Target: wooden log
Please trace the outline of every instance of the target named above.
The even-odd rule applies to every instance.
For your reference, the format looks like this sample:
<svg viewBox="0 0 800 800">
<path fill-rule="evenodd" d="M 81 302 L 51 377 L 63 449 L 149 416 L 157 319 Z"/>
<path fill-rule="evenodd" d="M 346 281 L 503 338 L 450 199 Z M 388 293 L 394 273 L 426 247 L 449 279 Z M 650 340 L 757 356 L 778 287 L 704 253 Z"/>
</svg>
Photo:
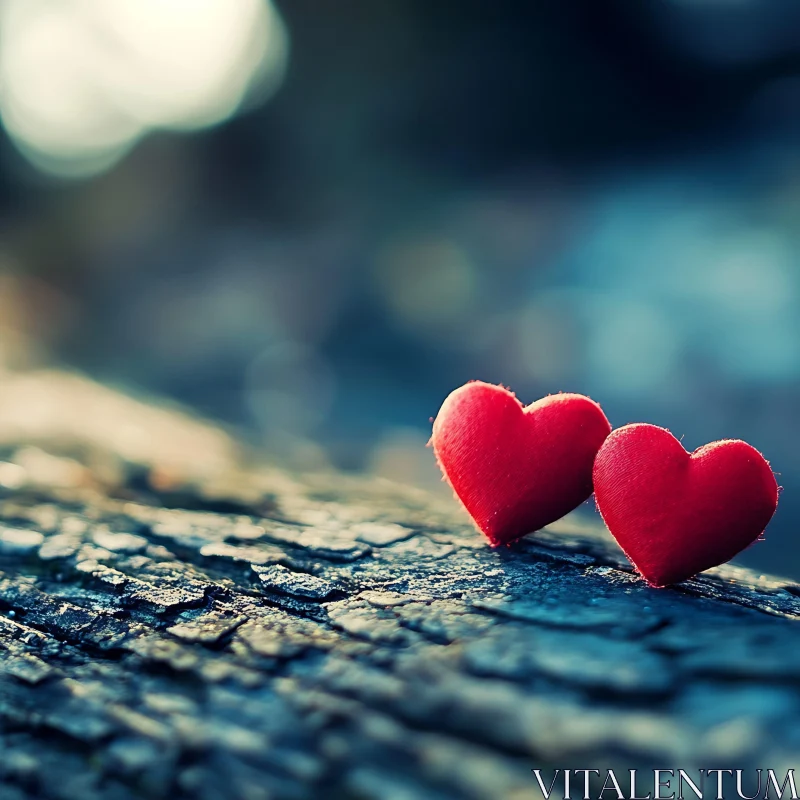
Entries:
<svg viewBox="0 0 800 800">
<path fill-rule="evenodd" d="M 457 506 L 388 482 L 335 475 L 295 476 L 260 461 L 223 431 L 176 410 L 137 401 L 62 372 L 5 376 L 0 422 L 0 798 L 108 799 L 192 797 L 204 800 L 278 798 L 539 798 L 532 769 L 596 769 L 665 768 L 786 769 L 800 766 L 800 586 L 739 568 L 723 567 L 672 589 L 656 590 L 642 584 L 606 533 L 593 522 L 565 521 L 506 548 L 490 550 Z"/>
</svg>

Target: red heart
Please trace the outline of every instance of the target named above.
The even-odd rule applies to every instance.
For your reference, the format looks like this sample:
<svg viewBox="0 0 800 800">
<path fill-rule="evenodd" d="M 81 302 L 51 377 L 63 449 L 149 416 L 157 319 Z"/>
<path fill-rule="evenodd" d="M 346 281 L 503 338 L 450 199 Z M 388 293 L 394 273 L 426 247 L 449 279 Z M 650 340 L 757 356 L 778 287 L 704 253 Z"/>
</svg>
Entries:
<svg viewBox="0 0 800 800">
<path fill-rule="evenodd" d="M 582 395 L 564 393 L 548 396 L 524 408 L 514 394 L 500 386 L 473 381 L 452 392 L 444 402 L 433 425 L 432 442 L 438 462 L 446 478 L 477 525 L 493 545 L 508 543 L 559 519 L 587 499 L 592 493 L 592 466 L 596 453 L 611 428 L 599 405 Z"/>
<path fill-rule="evenodd" d="M 725 440 L 708 444 L 689 454 L 668 430 L 649 424 L 633 424 L 617 429 L 606 439 L 596 458 L 593 474 L 597 506 L 607 526 L 631 562 L 650 585 L 660 587 L 679 582 L 730 559 L 758 538 L 775 512 L 778 500 L 778 486 L 768 463 L 755 448 L 740 440 Z"/>
</svg>

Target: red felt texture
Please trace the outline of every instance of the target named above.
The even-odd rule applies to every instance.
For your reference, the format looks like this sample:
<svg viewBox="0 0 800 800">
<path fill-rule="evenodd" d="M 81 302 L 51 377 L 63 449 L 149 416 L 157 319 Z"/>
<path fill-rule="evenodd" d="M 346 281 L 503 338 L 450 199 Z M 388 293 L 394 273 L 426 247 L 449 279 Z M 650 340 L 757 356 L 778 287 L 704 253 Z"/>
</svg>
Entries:
<svg viewBox="0 0 800 800">
<path fill-rule="evenodd" d="M 690 454 L 668 430 L 649 424 L 634 424 L 617 429 L 606 439 L 597 456 L 593 472 L 596 504 L 607 526 L 637 570 L 650 585 L 661 587 L 682 581 L 702 571 L 725 562 L 752 543 L 764 530 L 776 510 L 779 489 L 769 464 L 755 448 L 740 440 L 719 441 L 704 446 Z"/>
<path fill-rule="evenodd" d="M 589 498 L 592 492 L 592 466 L 597 452 L 611 428 L 599 405 L 585 396 L 565 393 L 548 396 L 525 408 L 509 389 L 475 380 L 447 396 L 433 425 L 432 444 L 439 464 L 446 478 L 478 527 L 493 545 L 505 544 L 557 520 Z"/>
</svg>

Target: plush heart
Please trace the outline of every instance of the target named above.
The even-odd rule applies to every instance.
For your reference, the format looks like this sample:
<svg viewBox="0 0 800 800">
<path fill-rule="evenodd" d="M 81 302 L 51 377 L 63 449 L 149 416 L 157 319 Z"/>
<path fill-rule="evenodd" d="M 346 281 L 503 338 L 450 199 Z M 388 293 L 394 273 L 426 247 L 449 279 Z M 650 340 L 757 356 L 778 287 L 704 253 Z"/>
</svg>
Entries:
<svg viewBox="0 0 800 800">
<path fill-rule="evenodd" d="M 615 430 L 605 441 L 596 458 L 593 473 L 596 504 L 607 526 L 631 562 L 650 585 L 660 587 L 679 582 L 707 569 L 727 561 L 758 538 L 775 512 L 778 500 L 778 486 L 768 463 L 756 449 L 743 441 L 727 440 L 708 444 L 689 454 L 668 430 L 649 424 L 633 424 Z"/>
<path fill-rule="evenodd" d="M 589 498 L 592 492 L 592 466 L 596 453 L 611 429 L 599 405 L 582 395 L 564 393 L 548 396 L 525 408 L 510 390 L 475 380 L 452 392 L 444 402 L 434 423 L 431 441 L 439 464 L 446 478 L 478 527 L 493 545 L 504 544 L 557 520 Z"/>
</svg>

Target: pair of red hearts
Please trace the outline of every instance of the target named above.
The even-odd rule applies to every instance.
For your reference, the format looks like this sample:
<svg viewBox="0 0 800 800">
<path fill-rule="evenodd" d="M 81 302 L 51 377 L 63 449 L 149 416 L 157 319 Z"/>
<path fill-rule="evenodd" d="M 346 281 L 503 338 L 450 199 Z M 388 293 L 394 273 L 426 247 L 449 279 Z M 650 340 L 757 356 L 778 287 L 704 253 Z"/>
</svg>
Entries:
<svg viewBox="0 0 800 800">
<path fill-rule="evenodd" d="M 631 562 L 649 585 L 664 587 L 729 560 L 759 537 L 776 510 L 779 489 L 769 464 L 757 450 L 741 440 L 711 442 L 690 454 L 668 430 L 649 424 L 631 424 L 613 431 L 599 405 L 584 395 L 553 394 L 526 407 L 506 388 L 477 381 L 462 386 L 447 397 L 434 423 L 432 443 L 443 474 L 479 528 L 494 545 L 507 544 L 564 516 L 594 494 L 601 517 Z"/>
</svg>

